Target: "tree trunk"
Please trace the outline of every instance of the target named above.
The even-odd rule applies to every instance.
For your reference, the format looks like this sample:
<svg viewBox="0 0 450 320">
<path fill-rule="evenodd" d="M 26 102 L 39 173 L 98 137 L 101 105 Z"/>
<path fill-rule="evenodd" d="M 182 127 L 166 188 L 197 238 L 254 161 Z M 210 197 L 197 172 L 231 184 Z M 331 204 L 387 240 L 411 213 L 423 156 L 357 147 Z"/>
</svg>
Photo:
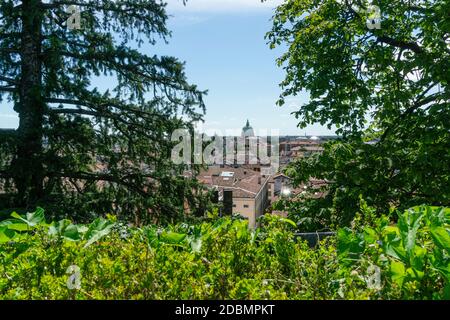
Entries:
<svg viewBox="0 0 450 320">
<path fill-rule="evenodd" d="M 43 190 L 44 170 L 42 162 L 43 124 L 44 105 L 42 97 L 42 84 L 40 55 L 41 53 L 41 22 L 42 17 L 40 7 L 40 0 L 24 0 L 22 3 L 22 25 L 21 48 L 21 78 L 19 88 L 19 102 L 14 106 L 20 117 L 18 132 L 17 152 L 13 166 L 13 173 L 18 191 L 18 206 L 23 207 L 33 207 L 43 195 Z"/>
</svg>

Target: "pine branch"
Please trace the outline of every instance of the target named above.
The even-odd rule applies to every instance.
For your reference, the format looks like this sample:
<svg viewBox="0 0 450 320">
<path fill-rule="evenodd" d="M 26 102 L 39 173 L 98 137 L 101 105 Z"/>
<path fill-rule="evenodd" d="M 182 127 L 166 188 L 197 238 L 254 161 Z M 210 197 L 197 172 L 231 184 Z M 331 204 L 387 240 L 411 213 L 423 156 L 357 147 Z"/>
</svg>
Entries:
<svg viewBox="0 0 450 320">
<path fill-rule="evenodd" d="M 3 76 L 0 75 L 0 81 L 9 82 L 7 83 L 15 84 L 19 84 L 19 81 L 18 81 L 14 79 Z"/>
<path fill-rule="evenodd" d="M 102 116 L 98 113 L 98 112 L 80 109 L 52 109 L 48 112 L 55 114 L 75 114 L 86 115 L 98 117 Z"/>
<path fill-rule="evenodd" d="M 6 39 L 12 37 L 14 39 L 20 39 L 20 38 L 22 35 L 22 33 L 18 32 L 0 32 L 0 40 L 2 39 Z"/>
<path fill-rule="evenodd" d="M 1 92 L 17 93 L 18 91 L 18 89 L 13 87 L 7 86 L 0 86 L 0 92 Z"/>
<path fill-rule="evenodd" d="M 94 182 L 110 182 L 122 185 L 136 192 L 142 196 L 148 196 L 148 192 L 143 189 L 143 185 L 137 184 L 127 181 L 127 179 L 138 178 L 145 177 L 143 178 L 153 179 L 152 175 L 135 174 L 131 174 L 126 176 L 116 176 L 111 174 L 99 173 L 77 172 L 54 172 L 49 174 L 49 176 L 89 181 Z"/>
<path fill-rule="evenodd" d="M 0 48 L 0 53 L 13 54 L 13 53 L 18 54 L 20 53 L 20 50 L 19 49 L 11 48 Z"/>
<path fill-rule="evenodd" d="M 13 178 L 13 176 L 10 171 L 2 170 L 0 170 L 0 178 L 7 178 L 5 179 Z"/>
<path fill-rule="evenodd" d="M 135 121 L 136 119 L 132 117 L 126 112 L 116 113 L 107 109 L 103 107 L 97 107 L 92 105 L 88 107 L 94 110 L 74 109 L 66 109 L 62 108 L 54 109 L 49 109 L 46 114 L 73 114 L 84 115 L 113 120 L 116 129 L 128 137 L 130 137 L 129 135 L 124 133 L 124 131 L 120 129 L 119 123 L 127 126 L 128 130 L 133 131 L 138 131 L 140 134 L 152 139 L 153 139 L 149 131 L 151 127 L 140 122 Z M 165 119 L 164 115 L 153 114 L 149 114 L 153 116 L 156 115 L 161 119 Z M 78 105 L 80 104 L 74 103 Z"/>
<path fill-rule="evenodd" d="M 94 99 L 94 101 L 82 100 L 71 99 L 51 98 L 47 98 L 43 100 L 47 103 L 56 104 L 63 104 L 80 106 L 90 108 L 96 110 L 100 112 L 105 111 L 110 107 L 115 108 L 124 112 L 131 112 L 141 116 L 155 117 L 153 116 L 161 117 L 165 117 L 158 113 L 154 112 L 154 113 L 139 109 L 134 106 L 107 99 Z M 58 110 L 57 108 L 53 110 Z"/>
<path fill-rule="evenodd" d="M 62 51 L 59 53 L 63 56 L 83 60 L 88 62 L 93 61 L 97 63 L 101 62 L 106 66 L 117 72 L 125 78 L 132 82 L 141 83 L 144 81 L 158 83 L 172 88 L 179 91 L 184 91 L 192 93 L 198 93 L 192 88 L 180 85 L 173 81 L 171 77 L 147 73 L 145 71 L 141 70 L 143 66 L 149 66 L 149 61 L 145 62 L 143 60 L 141 64 L 123 64 L 114 60 L 114 55 L 108 57 L 105 53 L 86 53 L 82 54 L 66 51 Z M 134 75 L 142 78 L 142 81 L 130 76 Z M 121 57 L 122 59 L 127 57 Z"/>
</svg>

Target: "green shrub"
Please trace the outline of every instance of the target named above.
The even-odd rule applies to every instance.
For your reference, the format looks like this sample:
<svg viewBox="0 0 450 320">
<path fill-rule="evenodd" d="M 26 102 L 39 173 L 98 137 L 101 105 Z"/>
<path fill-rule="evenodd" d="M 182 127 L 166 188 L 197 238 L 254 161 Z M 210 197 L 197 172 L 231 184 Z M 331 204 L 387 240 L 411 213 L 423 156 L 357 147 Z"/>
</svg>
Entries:
<svg viewBox="0 0 450 320">
<path fill-rule="evenodd" d="M 212 217 L 207 221 L 194 225 L 181 224 L 165 227 L 152 226 L 133 228 L 120 224 L 112 217 L 96 220 L 89 225 L 75 225 L 67 220 L 46 224 L 42 208 L 24 217 L 16 215 L 0 224 L 0 299 L 381 299 L 412 298 L 437 299 L 448 298 L 448 222 L 449 210 L 422 207 L 413 209 L 401 215 L 398 226 L 390 225 L 388 219 L 378 219 L 373 226 L 339 230 L 337 238 L 326 239 L 317 248 L 309 248 L 307 244 L 295 238 L 291 221 L 273 216 L 262 217 L 262 227 L 256 230 L 249 229 L 246 220 Z M 80 287 L 70 290 L 67 283 L 73 284 L 75 270 L 71 266 L 79 267 Z M 377 283 L 377 270 L 381 279 Z"/>
<path fill-rule="evenodd" d="M 367 270 L 371 269 L 373 274 L 369 280 L 377 292 L 377 297 L 385 299 L 450 299 L 450 235 L 449 231 L 450 209 L 420 206 L 410 209 L 399 215 L 397 225 L 392 225 L 386 216 L 375 220 L 373 226 L 359 226 L 352 230 L 348 228 L 339 230 L 338 237 L 338 255 L 341 265 L 353 270 L 353 274 L 368 279 Z"/>
</svg>

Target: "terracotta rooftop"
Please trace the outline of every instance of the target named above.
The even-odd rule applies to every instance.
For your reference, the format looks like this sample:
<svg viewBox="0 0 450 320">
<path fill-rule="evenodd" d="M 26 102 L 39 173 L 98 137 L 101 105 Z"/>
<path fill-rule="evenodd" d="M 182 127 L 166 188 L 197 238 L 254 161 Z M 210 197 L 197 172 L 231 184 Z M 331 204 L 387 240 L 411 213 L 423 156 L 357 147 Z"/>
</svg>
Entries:
<svg viewBox="0 0 450 320">
<path fill-rule="evenodd" d="M 320 152 L 324 151 L 324 148 L 318 145 L 316 146 L 298 146 L 291 149 L 291 151 L 305 151 Z"/>
<path fill-rule="evenodd" d="M 211 167 L 207 170 L 201 171 L 197 178 L 202 183 L 211 188 L 216 188 L 224 190 L 229 190 L 233 191 L 233 197 L 240 198 L 255 198 L 261 189 L 270 178 L 266 176 L 262 176 L 259 172 L 243 168 L 229 168 Z"/>
<path fill-rule="evenodd" d="M 279 143 L 282 145 L 300 146 L 316 145 L 320 145 L 321 144 L 319 141 L 313 140 L 297 140 L 293 141 L 286 141 Z"/>
</svg>

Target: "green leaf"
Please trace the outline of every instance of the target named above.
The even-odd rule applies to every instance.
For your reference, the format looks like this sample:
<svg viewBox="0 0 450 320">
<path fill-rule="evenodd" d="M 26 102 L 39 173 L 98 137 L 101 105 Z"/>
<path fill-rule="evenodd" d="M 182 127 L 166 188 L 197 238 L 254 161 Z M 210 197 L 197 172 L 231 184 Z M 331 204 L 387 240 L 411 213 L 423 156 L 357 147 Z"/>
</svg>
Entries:
<svg viewBox="0 0 450 320">
<path fill-rule="evenodd" d="M 446 250 L 450 255 L 450 236 L 448 231 L 443 227 L 432 227 L 430 231 L 431 231 L 431 236 L 435 244 L 442 249 Z"/>
<path fill-rule="evenodd" d="M 48 232 L 49 235 L 54 236 L 58 235 L 61 236 L 64 232 L 64 231 L 71 223 L 71 221 L 66 219 L 56 222 L 52 222 L 49 227 Z"/>
<path fill-rule="evenodd" d="M 84 248 L 88 247 L 103 237 L 108 235 L 111 231 L 115 224 L 115 223 L 112 222 L 104 219 L 99 218 L 93 221 L 89 226 L 89 228 L 84 237 L 85 240 L 88 240 L 84 247 Z"/>
<path fill-rule="evenodd" d="M 413 251 L 416 244 L 416 238 L 417 232 L 420 227 L 421 222 L 424 215 L 424 211 L 414 211 L 410 209 L 402 214 L 399 218 L 398 225 L 402 239 L 404 247 L 410 258 L 413 254 Z"/>
<path fill-rule="evenodd" d="M 406 271 L 406 272 L 408 279 L 410 279 L 414 280 L 419 281 L 423 278 L 425 273 L 423 271 L 415 269 L 416 268 L 408 268 Z"/>
<path fill-rule="evenodd" d="M 369 244 L 375 243 L 378 239 L 378 236 L 376 232 L 373 228 L 367 227 L 365 227 L 364 230 L 364 237 L 365 241 Z"/>
<path fill-rule="evenodd" d="M 402 245 L 400 241 L 396 242 L 393 242 L 389 243 L 384 246 L 384 251 L 385 251 L 387 255 L 405 262 L 408 262 L 408 259 L 407 254 Z"/>
<path fill-rule="evenodd" d="M 413 267 L 414 271 L 421 272 L 424 270 L 425 266 L 427 251 L 426 249 L 422 248 L 423 247 L 416 246 L 414 250 L 414 254 L 412 258 L 411 265 Z"/>
<path fill-rule="evenodd" d="M 4 226 L 0 226 L 0 244 L 9 242 L 14 237 L 15 233 L 14 231 Z"/>
<path fill-rule="evenodd" d="M 164 243 L 177 245 L 182 243 L 186 237 L 187 236 L 186 234 L 182 234 L 170 231 L 168 232 L 163 232 L 160 237 L 160 241 Z"/>
<path fill-rule="evenodd" d="M 30 228 L 29 227 L 26 223 L 19 222 L 18 223 L 16 219 L 7 219 L 9 220 L 5 220 L 0 223 L 0 227 L 3 226 L 4 226 L 11 230 L 20 231 L 18 232 L 26 231 Z"/>
<path fill-rule="evenodd" d="M 431 227 L 438 227 L 443 226 L 449 222 L 450 221 L 447 216 L 445 212 L 449 209 L 448 208 L 428 207 L 426 208 L 428 217 L 431 223 Z"/>
<path fill-rule="evenodd" d="M 285 222 L 291 225 L 292 227 L 297 228 L 297 226 L 295 222 L 289 219 L 285 218 L 280 218 L 280 222 L 281 221 Z"/>
<path fill-rule="evenodd" d="M 391 276 L 393 281 L 399 285 L 401 287 L 402 287 L 404 280 L 406 276 L 406 272 L 404 264 L 402 262 L 392 261 L 390 267 Z"/>
<path fill-rule="evenodd" d="M 82 237 L 79 232 L 78 227 L 75 225 L 71 224 L 64 230 L 63 237 L 68 240 L 74 241 L 78 241 L 82 239 Z"/>
<path fill-rule="evenodd" d="M 49 235 L 53 235 L 58 236 L 70 241 L 78 241 L 82 239 L 80 232 L 80 228 L 84 226 L 79 226 L 72 224 L 70 220 L 65 219 L 60 221 L 52 223 L 49 228 L 49 232 L 48 230 Z"/>
<path fill-rule="evenodd" d="M 80 234 L 84 234 L 88 232 L 89 231 L 89 227 L 88 227 L 84 225 L 77 225 L 77 229 Z"/>
<path fill-rule="evenodd" d="M 384 236 L 383 241 L 383 249 L 387 255 L 402 261 L 408 262 L 407 254 L 403 246 L 402 241 L 400 235 L 400 231 L 398 227 L 389 226 L 389 227 L 384 228 L 383 232 Z"/>
<path fill-rule="evenodd" d="M 151 226 L 150 227 L 146 227 L 144 230 L 144 234 L 146 235 L 148 243 L 151 246 L 156 246 L 159 242 L 158 232 L 155 227 Z"/>
<path fill-rule="evenodd" d="M 448 300 L 450 300 L 450 283 L 449 284 L 448 282 L 444 288 L 443 299 Z"/>
<path fill-rule="evenodd" d="M 41 224 L 41 223 L 45 223 L 45 219 L 44 210 L 43 208 L 38 207 L 35 212 L 29 213 L 27 213 L 27 219 L 29 222 L 31 226 L 35 226 Z"/>
<path fill-rule="evenodd" d="M 20 216 L 18 213 L 14 212 L 11 214 L 11 218 L 12 217 L 16 219 L 20 220 L 24 222 L 28 221 L 27 220 Z"/>
<path fill-rule="evenodd" d="M 398 227 L 392 226 L 389 226 L 385 227 L 383 231 L 384 231 L 385 234 L 391 234 L 400 235 L 400 232 Z"/>
<path fill-rule="evenodd" d="M 45 223 L 44 209 L 40 208 L 36 208 L 38 209 L 34 212 L 28 213 L 26 214 L 26 218 L 24 218 L 15 212 L 12 213 L 11 216 L 25 223 L 30 227 L 35 227 L 41 224 Z"/>
<path fill-rule="evenodd" d="M 353 233 L 349 228 L 343 228 L 338 231 L 338 242 L 337 246 L 338 256 L 341 261 L 346 263 L 350 263 L 355 260 L 359 258 L 361 254 L 364 250 L 364 240 L 362 235 L 358 235 Z"/>
</svg>

